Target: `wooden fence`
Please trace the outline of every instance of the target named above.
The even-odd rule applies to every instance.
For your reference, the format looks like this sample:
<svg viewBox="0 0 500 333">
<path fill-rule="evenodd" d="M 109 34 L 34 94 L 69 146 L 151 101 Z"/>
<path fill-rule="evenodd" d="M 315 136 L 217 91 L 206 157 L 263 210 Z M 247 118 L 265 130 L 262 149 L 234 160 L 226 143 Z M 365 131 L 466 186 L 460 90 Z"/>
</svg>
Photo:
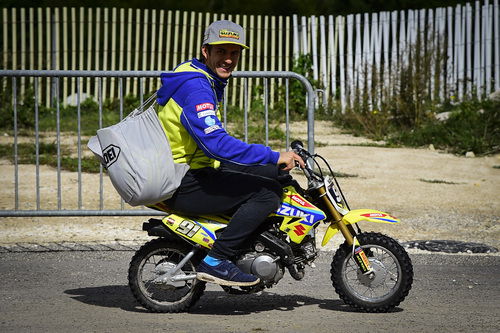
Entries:
<svg viewBox="0 0 500 333">
<path fill-rule="evenodd" d="M 373 103 L 379 103 L 384 94 L 397 93 L 397 78 L 405 67 L 412 66 L 414 71 L 420 70 L 414 63 L 430 59 L 429 72 L 425 78 L 429 97 L 441 100 L 476 95 L 480 98 L 495 90 L 500 89 L 499 24 L 498 0 L 485 0 L 454 7 L 338 16 L 277 16 L 231 15 L 160 10 L 112 8 L 2 8 L 1 13 L 1 69 L 114 70 L 171 70 L 179 62 L 198 56 L 204 28 L 216 19 L 230 19 L 245 27 L 250 50 L 245 51 L 238 70 L 249 71 L 291 71 L 294 62 L 302 53 L 312 56 L 313 70 L 312 78 L 322 88 L 324 100 L 336 101 L 342 110 L 362 94 L 367 94 Z M 243 97 L 242 81 L 238 79 L 230 85 L 230 103 L 242 107 Z M 76 91 L 74 82 L 69 79 L 63 82 L 60 97 L 64 103 L 71 102 L 71 96 Z M 111 79 L 103 83 L 103 96 L 107 98 L 118 96 L 118 83 Z M 49 78 L 44 84 L 39 84 L 40 94 L 48 105 L 52 97 Z M 97 86 L 92 79 L 87 79 L 83 86 L 83 92 L 89 96 L 97 96 Z M 138 80 L 131 79 L 125 83 L 125 94 L 138 94 Z M 156 89 L 159 82 L 154 79 L 146 83 L 146 91 Z M 22 96 L 29 83 L 22 79 L 19 90 Z M 249 89 L 262 84 L 257 78 L 249 81 Z M 277 79 L 270 82 L 272 93 L 281 82 Z M 271 105 L 278 95 L 274 93 L 270 95 Z M 2 80 L 2 88 L 6 87 L 8 80 Z"/>
</svg>

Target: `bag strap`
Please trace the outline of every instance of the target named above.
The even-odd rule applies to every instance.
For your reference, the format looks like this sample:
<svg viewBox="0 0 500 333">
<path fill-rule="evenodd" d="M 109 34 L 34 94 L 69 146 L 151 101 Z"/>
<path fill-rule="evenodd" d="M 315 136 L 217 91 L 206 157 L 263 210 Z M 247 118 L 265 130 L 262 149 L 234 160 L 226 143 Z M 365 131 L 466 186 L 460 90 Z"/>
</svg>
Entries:
<svg viewBox="0 0 500 333">
<path fill-rule="evenodd" d="M 146 106 L 148 106 L 152 101 L 154 102 L 150 105 L 154 105 L 156 102 L 157 93 L 156 92 L 153 94 L 148 98 L 138 107 L 133 110 L 128 116 L 123 119 L 125 119 L 129 117 L 133 117 L 138 115 L 142 113 L 148 109 Z"/>
<path fill-rule="evenodd" d="M 144 102 L 143 103 L 138 109 L 142 111 L 144 111 L 149 103 L 154 100 L 153 104 L 156 103 L 157 92 L 155 92 Z"/>
</svg>

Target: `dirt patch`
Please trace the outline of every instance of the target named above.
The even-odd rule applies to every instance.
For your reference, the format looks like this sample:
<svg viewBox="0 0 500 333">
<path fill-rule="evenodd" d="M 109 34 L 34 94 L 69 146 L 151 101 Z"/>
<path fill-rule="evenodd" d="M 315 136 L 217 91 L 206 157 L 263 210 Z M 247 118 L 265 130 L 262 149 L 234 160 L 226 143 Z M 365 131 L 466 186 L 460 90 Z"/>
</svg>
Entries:
<svg viewBox="0 0 500 333">
<path fill-rule="evenodd" d="M 338 179 L 352 209 L 361 208 L 372 208 L 388 212 L 402 219 L 403 223 L 393 226 L 368 223 L 360 225 L 364 229 L 384 232 L 402 241 L 422 239 L 437 240 L 443 239 L 483 243 L 500 248 L 500 169 L 494 167 L 500 165 L 500 155 L 484 157 L 466 158 L 427 149 L 387 148 L 349 145 L 374 142 L 366 139 L 343 134 L 326 122 L 316 122 L 315 127 L 316 152 L 330 161 L 336 171 L 353 176 Z M 0 243 L 33 242 L 142 240 L 148 238 L 140 228 L 146 217 L 75 217 L 21 218 L 0 218 Z M 78 209 L 78 193 L 82 193 L 82 209 L 101 209 L 100 190 L 100 175 L 82 174 L 82 188 L 78 189 L 78 174 L 61 171 L 61 188 L 60 193 L 62 209 Z M 40 186 L 41 209 L 58 209 L 58 175 L 52 167 L 40 166 Z M 22 164 L 19 168 L 19 209 L 36 209 L 35 166 Z M 14 189 L 14 167 L 4 159 L 0 164 L 0 209 L 13 209 L 15 204 Z M 120 199 L 105 176 L 103 180 L 103 209 L 121 209 Z M 302 123 L 291 125 L 292 138 L 306 138 L 306 126 Z M 338 236 L 327 248 L 336 247 L 341 240 Z M 304 179 L 297 176 L 302 184 Z"/>
</svg>

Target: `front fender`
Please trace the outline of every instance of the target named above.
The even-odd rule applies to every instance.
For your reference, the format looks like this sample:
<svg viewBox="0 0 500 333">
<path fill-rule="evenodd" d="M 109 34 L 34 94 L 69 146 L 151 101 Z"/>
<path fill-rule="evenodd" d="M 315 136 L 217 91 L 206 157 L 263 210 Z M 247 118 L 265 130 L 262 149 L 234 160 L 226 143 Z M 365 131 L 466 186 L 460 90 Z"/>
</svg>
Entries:
<svg viewBox="0 0 500 333">
<path fill-rule="evenodd" d="M 401 221 L 397 218 L 386 213 L 377 210 L 369 209 L 358 209 L 349 211 L 342 219 L 340 223 L 345 223 L 346 225 L 353 224 L 363 221 L 378 223 L 387 223 L 391 224 L 400 223 Z M 322 246 L 325 246 L 329 241 L 339 230 L 336 224 L 332 223 L 327 229 L 323 238 Z"/>
</svg>

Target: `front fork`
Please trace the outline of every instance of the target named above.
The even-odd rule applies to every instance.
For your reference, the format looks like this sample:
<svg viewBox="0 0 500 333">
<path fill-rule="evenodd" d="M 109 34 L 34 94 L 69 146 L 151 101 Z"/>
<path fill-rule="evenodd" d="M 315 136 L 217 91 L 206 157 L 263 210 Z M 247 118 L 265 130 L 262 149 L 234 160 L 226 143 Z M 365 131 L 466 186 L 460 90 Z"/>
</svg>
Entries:
<svg viewBox="0 0 500 333">
<path fill-rule="evenodd" d="M 373 272 L 373 270 L 367 257 L 363 249 L 360 245 L 356 238 L 356 233 L 352 226 L 345 224 L 342 220 L 342 216 L 335 208 L 328 198 L 324 186 L 319 189 L 320 196 L 331 214 L 332 220 L 331 224 L 342 233 L 348 245 L 352 247 L 352 255 L 361 272 L 366 275 L 367 275 Z"/>
<path fill-rule="evenodd" d="M 347 244 L 352 247 L 352 255 L 361 272 L 365 275 L 367 275 L 373 272 L 373 270 L 367 257 L 363 249 L 360 245 L 356 238 L 355 232 L 353 228 L 349 228 L 346 224 L 341 221 L 333 222 L 331 223 L 336 223 L 337 228 L 340 230 L 346 240 Z"/>
</svg>

